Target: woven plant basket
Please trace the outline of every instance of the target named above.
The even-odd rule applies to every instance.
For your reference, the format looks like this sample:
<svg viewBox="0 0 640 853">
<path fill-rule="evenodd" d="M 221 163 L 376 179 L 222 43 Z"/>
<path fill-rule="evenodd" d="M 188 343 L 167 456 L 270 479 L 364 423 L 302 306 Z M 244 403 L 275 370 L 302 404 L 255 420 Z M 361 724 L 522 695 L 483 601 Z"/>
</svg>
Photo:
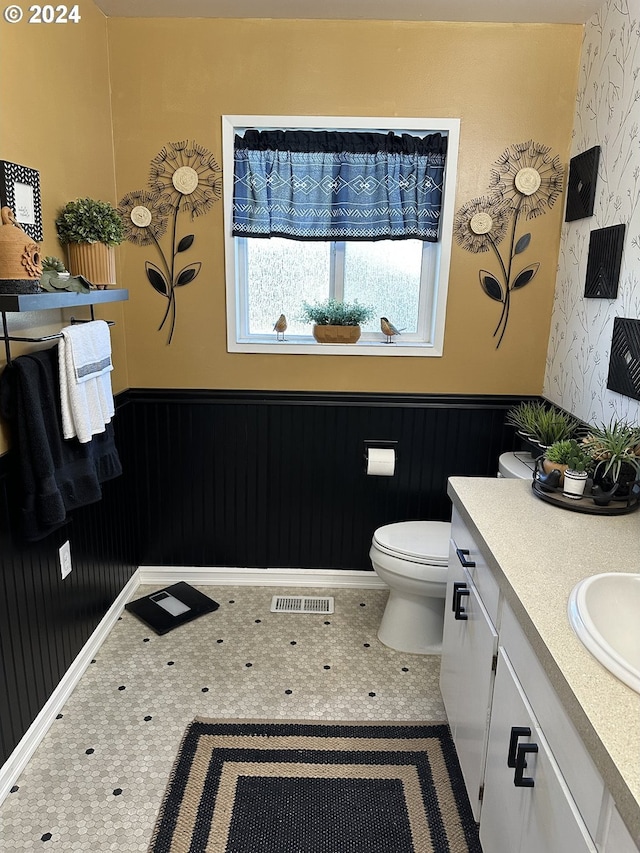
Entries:
<svg viewBox="0 0 640 853">
<path fill-rule="evenodd" d="M 339 344 L 355 344 L 359 339 L 361 335 L 361 330 L 359 326 L 321 325 L 313 325 L 313 335 L 318 343 Z"/>
<path fill-rule="evenodd" d="M 69 270 L 73 276 L 82 275 L 90 282 L 100 289 L 116 282 L 115 252 L 114 247 L 101 243 L 68 243 L 67 248 Z"/>
</svg>

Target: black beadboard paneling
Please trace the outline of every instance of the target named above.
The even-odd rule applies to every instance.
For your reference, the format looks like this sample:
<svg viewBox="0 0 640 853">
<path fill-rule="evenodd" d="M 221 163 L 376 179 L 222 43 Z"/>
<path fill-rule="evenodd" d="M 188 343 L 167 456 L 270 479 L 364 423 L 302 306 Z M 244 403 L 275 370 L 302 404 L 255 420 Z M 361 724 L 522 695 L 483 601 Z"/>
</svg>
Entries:
<svg viewBox="0 0 640 853">
<path fill-rule="evenodd" d="M 135 433 L 144 437 L 144 452 L 137 456 L 137 480 L 144 485 L 144 499 L 140 504 L 141 565 L 370 569 L 368 553 L 372 532 L 382 524 L 410 518 L 450 519 L 451 509 L 445 488 L 449 475 L 495 476 L 500 452 L 513 446 L 513 431 L 504 425 L 506 409 L 523 398 L 505 397 L 207 391 L 133 389 L 129 392 L 134 411 Z M 365 439 L 394 440 L 398 442 L 396 475 L 392 478 L 366 477 L 364 465 Z"/>
<path fill-rule="evenodd" d="M 116 437 L 125 473 L 120 477 L 102 485 L 103 497 L 100 502 L 73 512 L 67 524 L 39 543 L 23 543 L 17 526 L 15 490 L 12 481 L 12 453 L 0 458 L 0 763 L 4 762 L 35 718 L 97 625 L 137 567 L 137 531 L 133 511 L 135 504 L 132 476 L 132 444 L 122 436 L 130 433 L 132 409 L 124 397 L 118 400 L 115 419 Z M 58 549 L 67 538 L 70 542 L 73 568 L 71 574 L 62 582 L 58 562 Z"/>
<path fill-rule="evenodd" d="M 513 447 L 513 431 L 503 425 L 507 408 L 521 401 L 521 397 L 483 397 L 135 389 L 118 396 L 115 421 L 116 439 L 125 473 L 103 486 L 103 500 L 73 513 L 68 524 L 41 542 L 22 544 L 16 526 L 11 484 L 11 452 L 0 458 L 0 762 L 7 758 L 138 565 L 323 568 L 370 568 L 368 553 L 373 530 L 382 524 L 406 518 L 449 519 L 451 510 L 445 486 L 448 475 L 495 475 L 500 452 Z M 397 474 L 392 478 L 367 477 L 364 472 L 364 442 L 367 438 L 398 441 Z M 69 537 L 74 571 L 61 582 L 57 549 Z"/>
</svg>

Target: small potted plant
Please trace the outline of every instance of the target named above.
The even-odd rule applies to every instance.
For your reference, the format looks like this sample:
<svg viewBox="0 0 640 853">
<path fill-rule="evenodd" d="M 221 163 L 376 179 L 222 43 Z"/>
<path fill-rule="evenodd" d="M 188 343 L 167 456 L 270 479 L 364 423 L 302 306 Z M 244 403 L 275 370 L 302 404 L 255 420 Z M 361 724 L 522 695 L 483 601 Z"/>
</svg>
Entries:
<svg viewBox="0 0 640 853">
<path fill-rule="evenodd" d="M 600 489 L 607 490 L 616 488 L 616 499 L 627 497 L 635 482 L 640 479 L 640 427 L 625 421 L 612 420 L 608 425 L 590 426 L 586 435 L 582 440 L 582 447 L 594 464 L 594 482 Z"/>
<path fill-rule="evenodd" d="M 564 473 L 564 483 L 563 494 L 572 499 L 579 499 L 583 496 L 588 477 L 588 472 L 587 470 L 591 463 L 590 457 L 575 440 L 571 440 L 572 449 L 568 457 L 567 467 Z"/>
<path fill-rule="evenodd" d="M 356 343 L 361 334 L 360 325 L 373 317 L 374 313 L 373 307 L 362 305 L 357 301 L 349 303 L 331 298 L 321 302 L 317 302 L 312 305 L 306 302 L 303 303 L 303 321 L 313 323 L 313 335 L 317 342 L 335 344 Z"/>
<path fill-rule="evenodd" d="M 56 218 L 56 227 L 60 243 L 67 246 L 69 270 L 75 276 L 82 275 L 98 288 L 116 283 L 114 246 L 119 245 L 125 238 L 122 220 L 116 209 L 110 203 L 86 198 L 82 198 L 67 203 Z"/>
<path fill-rule="evenodd" d="M 545 450 L 542 462 L 542 466 L 545 474 L 549 474 L 553 470 L 558 470 L 560 473 L 559 486 L 563 487 L 565 474 L 570 465 L 572 459 L 582 452 L 578 444 L 575 439 L 564 439 L 553 443 Z"/>
</svg>

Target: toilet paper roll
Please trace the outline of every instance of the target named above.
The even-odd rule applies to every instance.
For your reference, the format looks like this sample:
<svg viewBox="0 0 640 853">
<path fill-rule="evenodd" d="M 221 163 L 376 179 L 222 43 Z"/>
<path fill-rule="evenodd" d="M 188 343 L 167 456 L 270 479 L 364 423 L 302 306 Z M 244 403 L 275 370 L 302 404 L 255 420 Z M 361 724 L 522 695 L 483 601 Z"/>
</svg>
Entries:
<svg viewBox="0 0 640 853">
<path fill-rule="evenodd" d="M 368 448 L 367 455 L 367 467 L 366 469 L 367 475 L 382 476 L 393 476 L 395 471 L 395 450 L 392 448 Z"/>
</svg>

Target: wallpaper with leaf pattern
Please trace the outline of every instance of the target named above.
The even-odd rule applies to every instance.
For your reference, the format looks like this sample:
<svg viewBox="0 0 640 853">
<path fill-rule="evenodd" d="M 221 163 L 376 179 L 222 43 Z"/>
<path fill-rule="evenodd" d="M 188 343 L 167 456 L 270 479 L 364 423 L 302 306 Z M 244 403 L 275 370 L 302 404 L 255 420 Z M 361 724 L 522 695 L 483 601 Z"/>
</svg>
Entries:
<svg viewBox="0 0 640 853">
<path fill-rule="evenodd" d="M 586 24 L 582 50 L 571 157 L 600 144 L 601 150 L 593 217 L 563 224 L 558 271 L 543 395 L 589 423 L 608 423 L 614 417 L 640 422 L 640 402 L 606 388 L 614 317 L 640 318 L 640 0 L 608 0 Z M 584 299 L 584 289 L 590 231 L 620 223 L 627 225 L 617 299 Z"/>
</svg>

